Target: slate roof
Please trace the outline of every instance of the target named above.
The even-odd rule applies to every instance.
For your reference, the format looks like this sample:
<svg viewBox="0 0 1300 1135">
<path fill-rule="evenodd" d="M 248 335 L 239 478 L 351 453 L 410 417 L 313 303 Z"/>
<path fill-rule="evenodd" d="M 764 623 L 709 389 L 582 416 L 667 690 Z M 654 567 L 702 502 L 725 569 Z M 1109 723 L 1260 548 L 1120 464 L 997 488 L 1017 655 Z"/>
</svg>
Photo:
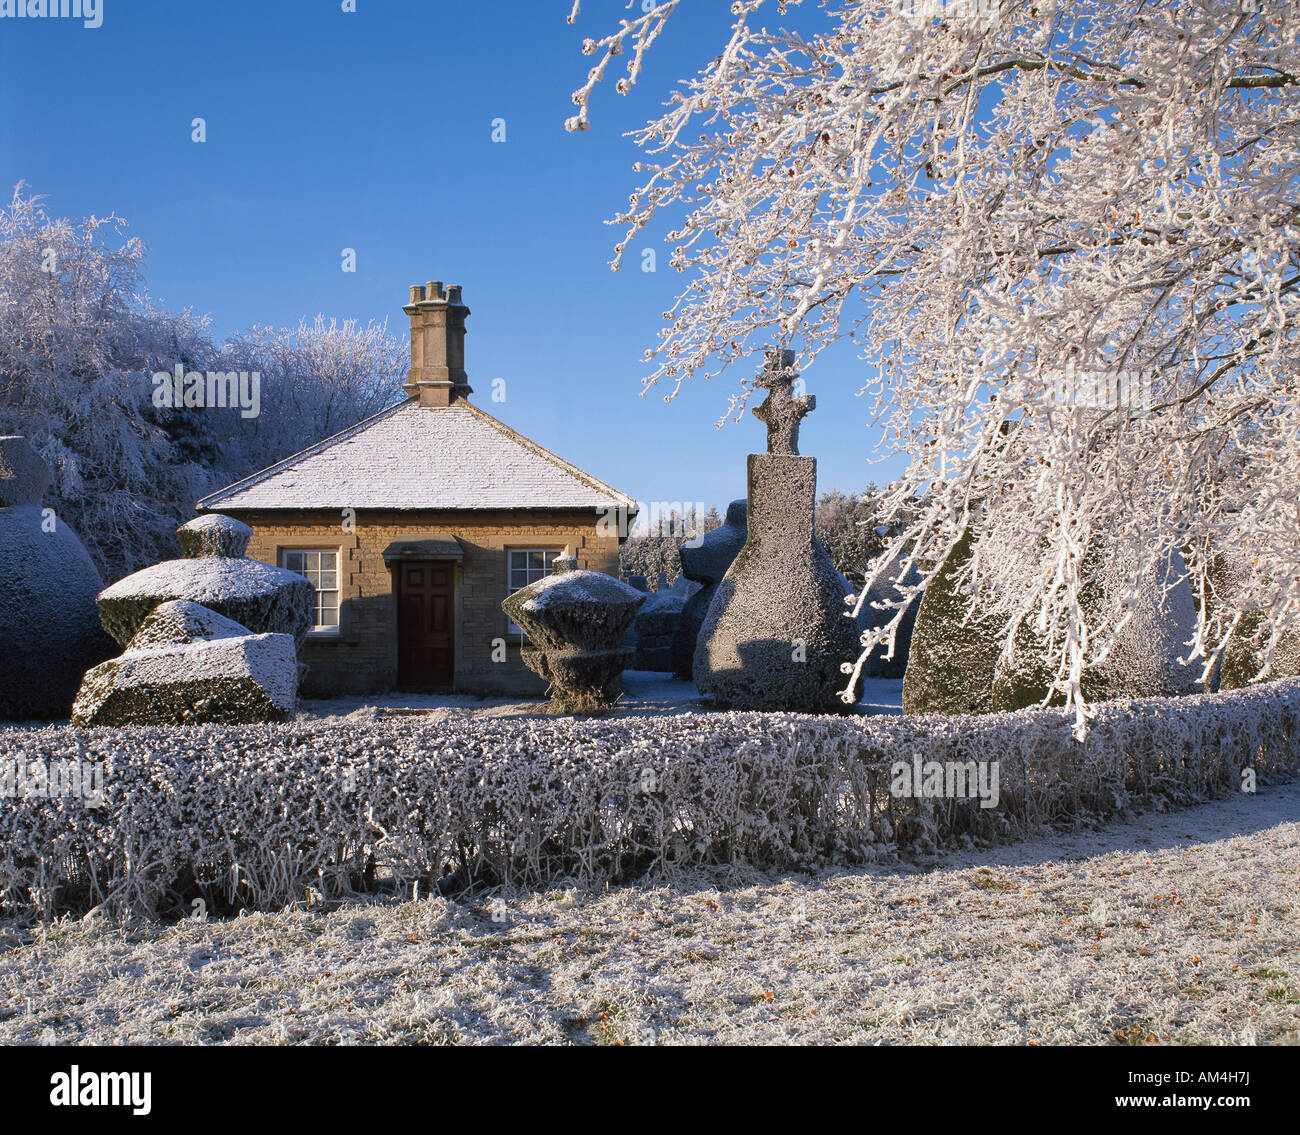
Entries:
<svg viewBox="0 0 1300 1135">
<path fill-rule="evenodd" d="M 526 438 L 462 398 L 444 407 L 427 407 L 412 399 L 398 403 L 342 432 L 198 501 L 200 510 L 391 509 L 395 510 L 594 509 L 635 506 L 632 499 Z"/>
</svg>

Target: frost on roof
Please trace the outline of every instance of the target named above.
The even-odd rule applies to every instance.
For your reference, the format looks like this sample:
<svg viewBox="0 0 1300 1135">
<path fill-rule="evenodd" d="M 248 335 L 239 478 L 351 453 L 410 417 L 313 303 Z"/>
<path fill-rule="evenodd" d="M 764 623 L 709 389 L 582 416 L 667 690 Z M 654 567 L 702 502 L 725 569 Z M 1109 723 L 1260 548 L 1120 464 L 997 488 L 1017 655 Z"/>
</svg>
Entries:
<svg viewBox="0 0 1300 1135">
<path fill-rule="evenodd" d="M 385 410 L 359 425 L 199 501 L 204 509 L 338 509 L 345 508 L 400 509 L 597 508 L 633 503 L 626 496 L 518 434 L 466 401 L 443 408 L 429 408 L 410 401 Z"/>
</svg>

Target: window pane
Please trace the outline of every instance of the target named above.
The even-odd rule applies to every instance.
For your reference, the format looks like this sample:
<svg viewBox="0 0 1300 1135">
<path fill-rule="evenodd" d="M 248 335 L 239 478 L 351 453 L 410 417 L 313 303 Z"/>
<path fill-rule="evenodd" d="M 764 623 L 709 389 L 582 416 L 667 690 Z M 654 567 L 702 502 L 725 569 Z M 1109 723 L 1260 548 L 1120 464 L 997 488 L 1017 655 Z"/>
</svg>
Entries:
<svg viewBox="0 0 1300 1135">
<path fill-rule="evenodd" d="M 507 549 L 507 572 L 508 592 L 512 593 L 545 577 L 548 573 L 556 557 L 562 554 L 562 550 L 552 549 Z M 507 633 L 522 635 L 522 630 L 515 622 L 507 617 Z"/>
<path fill-rule="evenodd" d="M 337 627 L 339 623 L 339 613 L 341 598 L 339 587 L 338 551 L 330 549 L 286 549 L 282 554 L 282 563 L 285 568 L 307 578 L 314 585 L 313 621 L 315 627 Z"/>
</svg>

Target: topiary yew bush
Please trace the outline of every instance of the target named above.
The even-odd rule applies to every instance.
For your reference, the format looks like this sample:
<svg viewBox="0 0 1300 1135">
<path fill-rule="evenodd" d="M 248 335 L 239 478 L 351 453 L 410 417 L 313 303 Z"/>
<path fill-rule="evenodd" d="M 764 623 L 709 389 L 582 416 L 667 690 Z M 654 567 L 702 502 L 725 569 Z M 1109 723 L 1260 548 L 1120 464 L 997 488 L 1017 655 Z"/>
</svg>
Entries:
<svg viewBox="0 0 1300 1135">
<path fill-rule="evenodd" d="M 902 693 L 902 707 L 905 714 L 949 713 L 954 715 L 992 712 L 992 686 L 1003 633 L 1003 618 L 983 617 L 959 584 L 959 575 L 972 557 L 973 532 L 967 529 L 923 594 L 913 627 Z"/>
</svg>

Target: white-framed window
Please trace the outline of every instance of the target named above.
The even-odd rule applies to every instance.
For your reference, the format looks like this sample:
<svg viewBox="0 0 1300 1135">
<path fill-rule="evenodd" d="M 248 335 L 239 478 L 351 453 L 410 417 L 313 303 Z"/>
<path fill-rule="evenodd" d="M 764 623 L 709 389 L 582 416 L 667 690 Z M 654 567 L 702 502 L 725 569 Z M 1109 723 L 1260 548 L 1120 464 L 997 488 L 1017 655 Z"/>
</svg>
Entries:
<svg viewBox="0 0 1300 1135">
<path fill-rule="evenodd" d="M 340 591 L 339 578 L 339 554 L 337 549 L 314 549 L 282 549 L 282 566 L 286 569 L 306 577 L 315 587 L 315 599 L 313 628 L 317 630 L 337 628 L 339 624 Z"/>
<path fill-rule="evenodd" d="M 517 548 L 507 550 L 508 592 L 510 594 L 549 574 L 555 558 L 564 554 L 562 549 Z M 508 633 L 522 635 L 522 629 L 515 624 L 513 620 L 508 619 Z"/>
</svg>

